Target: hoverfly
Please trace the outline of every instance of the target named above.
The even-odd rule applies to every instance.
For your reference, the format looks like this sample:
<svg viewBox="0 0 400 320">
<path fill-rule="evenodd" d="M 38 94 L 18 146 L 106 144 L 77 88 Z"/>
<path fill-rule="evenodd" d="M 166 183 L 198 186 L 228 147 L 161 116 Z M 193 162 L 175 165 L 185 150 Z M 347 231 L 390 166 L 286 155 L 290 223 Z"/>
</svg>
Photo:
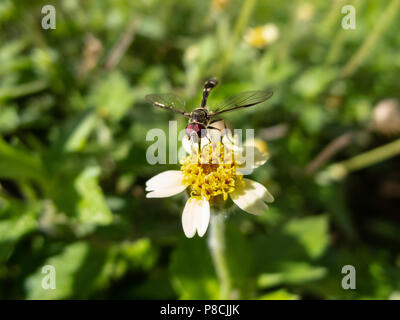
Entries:
<svg viewBox="0 0 400 320">
<path fill-rule="evenodd" d="M 222 129 L 215 126 L 215 124 L 223 120 L 217 117 L 224 113 L 232 111 L 237 109 L 250 107 L 263 102 L 270 98 L 273 94 L 273 90 L 263 90 L 243 92 L 229 97 L 219 104 L 212 110 L 209 109 L 207 105 L 207 100 L 210 92 L 218 83 L 217 79 L 214 77 L 206 81 L 203 90 L 201 105 L 190 112 L 185 111 L 185 101 L 178 96 L 172 93 L 160 94 L 150 94 L 145 97 L 147 101 L 157 107 L 169 110 L 189 118 L 189 122 L 186 128 L 186 133 L 189 138 L 195 137 L 200 139 L 206 136 L 207 130 L 212 129 L 222 131 L 225 127 Z M 200 142 L 199 144 L 199 152 L 200 150 Z"/>
</svg>

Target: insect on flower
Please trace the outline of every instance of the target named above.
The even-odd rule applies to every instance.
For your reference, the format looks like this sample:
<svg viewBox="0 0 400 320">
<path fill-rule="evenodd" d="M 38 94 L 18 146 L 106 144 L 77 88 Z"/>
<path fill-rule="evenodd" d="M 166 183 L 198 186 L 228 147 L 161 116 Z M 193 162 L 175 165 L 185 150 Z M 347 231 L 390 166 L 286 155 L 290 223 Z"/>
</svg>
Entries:
<svg viewBox="0 0 400 320">
<path fill-rule="evenodd" d="M 251 214 L 262 215 L 268 208 L 266 202 L 273 202 L 274 198 L 262 184 L 242 177 L 249 173 L 243 169 L 248 168 L 247 157 L 243 157 L 243 150 L 252 154 L 250 166 L 254 169 L 264 164 L 268 158 L 268 154 L 257 149 L 253 143 L 245 143 L 243 147 L 239 147 L 236 136 L 223 135 L 219 137 L 220 141 L 213 141 L 201 148 L 203 137 L 208 139 L 207 130 L 219 129 L 214 127 L 214 117 L 222 113 L 241 108 L 249 107 L 264 101 L 272 96 L 272 91 L 252 91 L 236 95 L 229 98 L 214 111 L 209 111 L 206 105 L 207 98 L 211 90 L 217 83 L 216 79 L 212 78 L 205 83 L 201 106 L 189 113 L 174 108 L 181 99 L 174 95 L 151 95 L 147 97 L 154 105 L 166 109 L 179 113 L 189 118 L 189 124 L 185 127 L 189 138 L 183 139 L 183 146 L 188 153 L 180 162 L 181 166 L 180 170 L 170 170 L 160 173 L 146 182 L 147 198 L 158 198 L 169 197 L 189 189 L 190 197 L 187 201 L 182 214 L 182 224 L 185 235 L 191 239 L 197 232 L 199 236 L 203 236 L 207 230 L 210 218 L 210 204 L 225 202 L 229 198 L 241 209 Z M 189 140 L 194 137 L 198 139 L 198 149 L 193 148 Z M 199 127 L 205 131 L 198 131 Z"/>
<path fill-rule="evenodd" d="M 274 93 L 270 90 L 263 90 L 243 92 L 229 97 L 212 110 L 209 109 L 207 105 L 207 100 L 210 92 L 218 83 L 217 79 L 214 77 L 206 81 L 203 91 L 201 105 L 193 110 L 192 112 L 187 112 L 185 109 L 185 101 L 178 96 L 172 93 L 160 94 L 151 94 L 146 96 L 147 101 L 157 107 L 163 108 L 182 115 L 190 119 L 186 129 L 186 133 L 190 139 L 197 140 L 207 136 L 208 129 L 221 131 L 225 129 L 225 127 L 221 129 L 213 124 L 223 121 L 217 117 L 220 115 L 238 109 L 250 107 L 263 102 L 271 97 Z M 198 143 L 199 153 L 201 148 L 201 143 Z"/>
</svg>

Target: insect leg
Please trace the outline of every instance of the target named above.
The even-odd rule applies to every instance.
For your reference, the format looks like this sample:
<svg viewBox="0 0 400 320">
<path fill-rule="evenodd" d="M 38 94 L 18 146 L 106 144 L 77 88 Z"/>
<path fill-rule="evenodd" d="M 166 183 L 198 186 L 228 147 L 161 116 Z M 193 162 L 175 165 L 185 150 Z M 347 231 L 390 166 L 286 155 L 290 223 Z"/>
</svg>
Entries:
<svg viewBox="0 0 400 320">
<path fill-rule="evenodd" d="M 201 156 L 201 138 L 198 138 L 198 154 L 200 158 Z"/>
</svg>

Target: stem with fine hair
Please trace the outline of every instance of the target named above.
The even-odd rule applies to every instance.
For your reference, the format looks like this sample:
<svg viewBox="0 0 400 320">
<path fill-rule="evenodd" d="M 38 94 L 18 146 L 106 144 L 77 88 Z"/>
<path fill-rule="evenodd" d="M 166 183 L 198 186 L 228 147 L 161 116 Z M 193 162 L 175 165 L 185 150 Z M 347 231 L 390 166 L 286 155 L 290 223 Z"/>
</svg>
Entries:
<svg viewBox="0 0 400 320">
<path fill-rule="evenodd" d="M 232 289 L 231 286 L 231 278 L 229 270 L 228 265 L 226 254 L 225 235 L 225 218 L 223 214 L 214 212 L 211 217 L 210 226 L 209 240 L 208 244 L 216 271 L 220 284 L 220 299 L 230 299 Z"/>
<path fill-rule="evenodd" d="M 333 179 L 339 180 L 345 177 L 348 173 L 353 171 L 362 169 L 400 154 L 400 138 L 394 141 L 385 145 L 363 153 L 344 161 L 330 165 L 327 169 L 327 171 Z"/>
</svg>

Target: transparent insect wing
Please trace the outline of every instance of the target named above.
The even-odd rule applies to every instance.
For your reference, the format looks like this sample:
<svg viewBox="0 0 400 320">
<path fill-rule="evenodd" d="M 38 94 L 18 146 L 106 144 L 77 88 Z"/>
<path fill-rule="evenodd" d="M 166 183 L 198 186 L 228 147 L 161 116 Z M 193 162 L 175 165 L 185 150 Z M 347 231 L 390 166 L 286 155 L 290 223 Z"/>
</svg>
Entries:
<svg viewBox="0 0 400 320">
<path fill-rule="evenodd" d="M 273 94 L 273 90 L 261 90 L 259 91 L 249 91 L 240 93 L 229 97 L 215 107 L 213 111 L 215 115 L 223 112 L 227 112 L 235 109 L 249 107 L 261 103 L 270 98 Z"/>
<path fill-rule="evenodd" d="M 164 94 L 150 94 L 146 96 L 146 100 L 150 103 L 157 107 L 158 107 L 172 111 L 176 113 L 180 113 L 181 114 L 186 115 L 185 105 L 185 101 L 180 97 L 174 94 L 170 93 L 166 93 Z"/>
</svg>

